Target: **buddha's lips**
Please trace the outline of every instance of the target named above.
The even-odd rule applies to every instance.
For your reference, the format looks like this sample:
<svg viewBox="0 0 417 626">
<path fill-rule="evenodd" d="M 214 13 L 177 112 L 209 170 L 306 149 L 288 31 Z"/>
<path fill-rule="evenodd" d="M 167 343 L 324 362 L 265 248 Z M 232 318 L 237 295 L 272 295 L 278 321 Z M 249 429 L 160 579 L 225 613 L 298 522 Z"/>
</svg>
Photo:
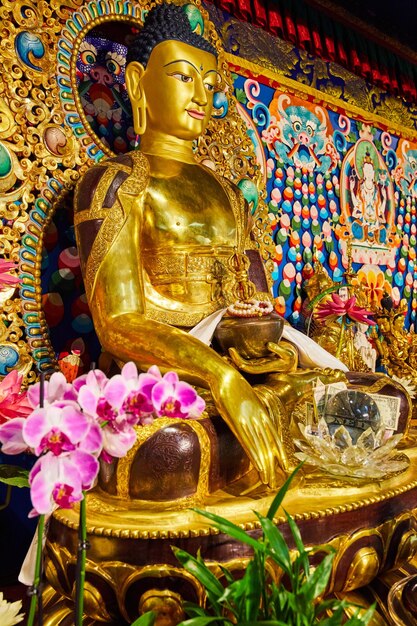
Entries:
<svg viewBox="0 0 417 626">
<path fill-rule="evenodd" d="M 192 117 L 199 120 L 204 119 L 205 115 L 205 113 L 197 110 L 187 110 L 187 113 Z"/>
</svg>

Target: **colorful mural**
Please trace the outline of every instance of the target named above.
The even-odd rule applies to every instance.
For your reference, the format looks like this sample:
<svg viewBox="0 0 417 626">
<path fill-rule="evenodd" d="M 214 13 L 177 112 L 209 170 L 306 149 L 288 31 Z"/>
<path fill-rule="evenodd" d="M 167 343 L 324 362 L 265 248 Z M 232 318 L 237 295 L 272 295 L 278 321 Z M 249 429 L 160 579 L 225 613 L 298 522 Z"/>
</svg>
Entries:
<svg viewBox="0 0 417 626">
<path fill-rule="evenodd" d="M 407 325 L 415 325 L 417 304 L 416 225 L 417 167 L 417 139 L 411 140 L 412 131 L 400 128 L 388 129 L 385 120 L 346 106 L 330 97 L 321 98 L 319 92 L 282 78 L 249 63 L 240 61 L 238 65 L 233 65 L 235 92 L 245 117 L 252 121 L 250 134 L 258 155 L 262 150 L 266 169 L 267 200 L 275 239 L 274 279 L 278 310 L 296 325 L 300 323 L 304 280 L 311 276 L 314 257 L 322 262 L 334 280 L 341 281 L 347 266 L 347 240 L 351 241 L 351 252 L 355 274 L 354 281 L 367 287 L 374 302 L 379 303 L 385 292 L 391 293 L 395 303 L 408 303 Z M 233 64 L 237 62 L 236 57 L 229 57 Z"/>
<path fill-rule="evenodd" d="M 388 130 L 386 121 L 319 92 L 235 57 L 229 57 L 239 110 L 254 146 L 266 187 L 269 216 L 274 233 L 275 250 L 273 276 L 277 310 L 297 326 L 302 326 L 303 282 L 312 275 L 314 258 L 321 261 L 333 279 L 340 282 L 348 265 L 347 242 L 351 241 L 351 252 L 355 274 L 353 281 L 366 287 L 373 303 L 378 304 L 386 292 L 391 294 L 395 303 L 406 302 L 408 306 L 406 325 L 414 327 L 417 307 L 416 223 L 417 175 L 417 141 L 409 138 L 413 131 L 402 129 Z M 42 278 L 44 311 L 57 352 L 64 354 L 75 347 L 81 351 L 84 363 L 97 359 L 99 350 L 79 275 L 79 260 L 75 249 L 71 221 L 71 197 L 65 200 L 66 210 L 56 211 L 45 241 L 48 252 L 44 259 Z M 124 62 L 125 46 L 92 33 L 85 38 L 77 56 L 77 81 L 80 100 L 87 121 L 102 143 L 117 153 L 132 149 L 136 144 L 124 82 Z"/>
</svg>

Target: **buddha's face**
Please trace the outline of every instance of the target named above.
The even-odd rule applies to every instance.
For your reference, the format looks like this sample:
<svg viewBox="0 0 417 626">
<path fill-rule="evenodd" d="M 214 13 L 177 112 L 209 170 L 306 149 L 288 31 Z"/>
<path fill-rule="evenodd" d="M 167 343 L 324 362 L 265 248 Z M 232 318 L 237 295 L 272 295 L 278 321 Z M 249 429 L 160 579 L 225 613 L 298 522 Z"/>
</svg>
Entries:
<svg viewBox="0 0 417 626">
<path fill-rule="evenodd" d="M 160 43 L 153 49 L 146 68 L 143 72 L 140 82 L 146 105 L 146 131 L 157 131 L 165 135 L 186 140 L 193 140 L 203 133 L 211 115 L 214 91 L 217 80 L 217 64 L 214 55 L 184 43 L 173 40 L 169 40 Z M 133 99 L 132 104 L 136 106 Z"/>
</svg>

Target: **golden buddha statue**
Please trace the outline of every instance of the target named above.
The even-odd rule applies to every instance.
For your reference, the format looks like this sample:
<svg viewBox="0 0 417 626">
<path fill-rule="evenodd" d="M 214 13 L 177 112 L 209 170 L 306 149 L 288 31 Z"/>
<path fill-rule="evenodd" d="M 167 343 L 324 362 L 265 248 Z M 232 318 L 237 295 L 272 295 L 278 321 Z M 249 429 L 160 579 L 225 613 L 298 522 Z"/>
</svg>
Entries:
<svg viewBox="0 0 417 626">
<path fill-rule="evenodd" d="M 182 6 L 162 3 L 150 12 L 136 40 L 130 47 L 127 58 L 126 83 L 133 111 L 135 129 L 140 138 L 140 150 L 99 163 L 89 170 L 79 184 L 75 196 L 75 227 L 86 291 L 96 330 L 103 348 L 119 363 L 134 361 L 141 370 L 157 364 L 163 370 L 173 368 L 187 381 L 209 390 L 216 409 L 242 446 L 264 484 L 274 488 L 295 462 L 289 425 L 292 409 L 319 377 L 325 383 L 345 376 L 339 371 L 297 370 L 298 350 L 285 341 L 278 343 L 283 322 L 277 316 L 257 321 L 251 353 L 243 354 L 230 343 L 224 357 L 194 336 L 195 326 L 212 315 L 219 320 L 225 307 L 248 296 L 248 259 L 245 255 L 251 227 L 248 206 L 241 192 L 235 185 L 195 159 L 192 144 L 205 130 L 212 112 L 214 94 L 219 85 L 216 50 L 204 37 L 194 32 Z M 348 368 L 323 350 L 330 367 Z M 234 332 L 235 339 L 243 336 L 245 321 L 239 320 Z M 315 343 L 302 335 L 298 341 L 311 341 L 305 352 L 312 352 Z M 307 358 L 303 365 L 315 367 L 315 361 Z M 272 338 L 263 339 L 262 327 Z"/>
<path fill-rule="evenodd" d="M 227 268 L 227 261 L 234 253 L 243 254 L 250 226 L 248 211 L 240 191 L 231 183 L 195 161 L 192 142 L 203 133 L 211 115 L 214 94 L 218 80 L 216 51 L 206 39 L 192 32 L 187 16 L 180 6 L 165 4 L 157 7 L 149 16 L 135 44 L 131 46 L 127 60 L 126 83 L 133 109 L 135 130 L 141 136 L 140 150 L 99 164 L 87 172 L 77 189 L 75 204 L 75 222 L 86 290 L 97 333 L 103 348 L 121 362 L 132 360 L 143 370 L 154 363 L 163 369 L 175 368 L 184 379 L 203 387 L 209 387 L 218 411 L 241 443 L 265 483 L 276 485 L 277 467 L 281 464 L 280 435 L 274 415 L 264 408 L 249 384 L 237 370 L 212 349 L 187 332 L 205 317 L 226 305 L 233 277 Z"/>
</svg>

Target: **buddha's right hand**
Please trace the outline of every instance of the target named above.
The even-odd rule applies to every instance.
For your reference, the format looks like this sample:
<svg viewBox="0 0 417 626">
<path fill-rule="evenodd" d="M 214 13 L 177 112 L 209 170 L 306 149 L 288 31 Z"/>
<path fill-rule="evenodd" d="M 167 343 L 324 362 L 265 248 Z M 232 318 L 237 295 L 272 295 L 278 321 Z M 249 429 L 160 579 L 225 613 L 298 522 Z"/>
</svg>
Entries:
<svg viewBox="0 0 417 626">
<path fill-rule="evenodd" d="M 271 415 L 262 404 L 247 381 L 233 369 L 226 377 L 222 378 L 218 388 L 216 384 L 211 389 L 216 403 L 223 418 L 237 437 L 254 466 L 259 472 L 261 481 L 272 488 L 276 488 L 284 463 L 285 452 L 282 445 L 278 417 Z"/>
</svg>

